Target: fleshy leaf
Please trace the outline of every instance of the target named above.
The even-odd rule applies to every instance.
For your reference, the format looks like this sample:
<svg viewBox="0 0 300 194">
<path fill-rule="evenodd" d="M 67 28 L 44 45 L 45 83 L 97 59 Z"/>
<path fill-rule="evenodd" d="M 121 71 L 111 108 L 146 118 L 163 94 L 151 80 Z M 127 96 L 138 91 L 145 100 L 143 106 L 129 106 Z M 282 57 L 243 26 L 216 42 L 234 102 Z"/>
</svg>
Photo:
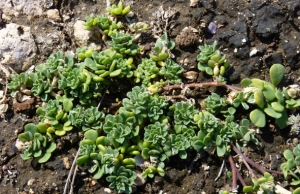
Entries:
<svg viewBox="0 0 300 194">
<path fill-rule="evenodd" d="M 94 142 L 96 142 L 96 140 L 98 137 L 98 132 L 95 130 L 89 129 L 91 130 L 86 131 L 84 134 L 85 138 L 90 140 Z"/>
<path fill-rule="evenodd" d="M 274 64 L 270 69 L 270 77 L 272 82 L 274 86 L 277 86 L 281 81 L 284 76 L 285 70 L 284 66 L 280 64 Z"/>
<path fill-rule="evenodd" d="M 287 149 L 288 150 L 285 150 L 283 154 L 286 160 L 293 159 L 294 159 L 294 156 L 291 150 Z"/>
<path fill-rule="evenodd" d="M 50 158 L 51 157 L 51 153 L 48 152 L 46 153 L 40 158 L 39 157 L 38 163 L 43 163 L 47 162 Z"/>
<path fill-rule="evenodd" d="M 253 110 L 250 114 L 250 119 L 252 123 L 258 127 L 264 127 L 266 123 L 266 120 L 265 115 L 263 111 L 259 109 L 257 109 Z"/>
<path fill-rule="evenodd" d="M 280 118 L 276 119 L 275 123 L 282 129 L 288 126 L 288 115 L 286 111 L 284 111 L 281 113 L 282 115 Z"/>
<path fill-rule="evenodd" d="M 282 114 L 275 111 L 274 109 L 270 108 L 265 108 L 264 111 L 265 113 L 272 117 L 277 119 L 281 117 L 282 115 Z"/>
</svg>

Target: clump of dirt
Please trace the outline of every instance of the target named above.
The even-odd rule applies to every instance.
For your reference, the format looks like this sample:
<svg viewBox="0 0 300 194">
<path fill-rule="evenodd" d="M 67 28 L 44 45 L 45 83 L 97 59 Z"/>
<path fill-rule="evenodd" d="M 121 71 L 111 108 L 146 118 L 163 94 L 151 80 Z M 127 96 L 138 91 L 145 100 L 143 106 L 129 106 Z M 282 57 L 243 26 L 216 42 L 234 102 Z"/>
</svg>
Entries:
<svg viewBox="0 0 300 194">
<path fill-rule="evenodd" d="M 199 34 L 199 31 L 197 29 L 189 27 L 187 27 L 182 30 L 182 32 L 177 36 L 176 37 L 175 42 L 179 47 L 183 49 L 185 48 L 192 47 L 196 45 L 199 45 L 203 40 L 202 36 L 202 32 L 201 30 Z"/>
</svg>

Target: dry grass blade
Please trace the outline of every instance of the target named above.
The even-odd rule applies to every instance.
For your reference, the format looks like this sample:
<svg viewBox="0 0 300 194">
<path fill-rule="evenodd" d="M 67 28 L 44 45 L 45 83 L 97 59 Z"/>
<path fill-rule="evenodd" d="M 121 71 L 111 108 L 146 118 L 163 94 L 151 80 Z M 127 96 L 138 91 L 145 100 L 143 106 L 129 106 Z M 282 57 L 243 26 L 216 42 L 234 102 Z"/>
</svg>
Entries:
<svg viewBox="0 0 300 194">
<path fill-rule="evenodd" d="M 73 178 L 74 177 L 75 177 L 77 167 L 76 162 L 76 161 L 78 157 L 80 152 L 80 147 L 77 152 L 75 157 L 74 158 L 70 171 L 68 175 L 64 189 L 64 190 L 63 194 L 67 194 L 68 193 L 68 189 L 70 188 L 70 192 L 69 192 L 70 194 L 73 190 L 73 185 L 74 181 L 73 179 L 71 183 L 71 177 L 74 172 Z"/>
</svg>

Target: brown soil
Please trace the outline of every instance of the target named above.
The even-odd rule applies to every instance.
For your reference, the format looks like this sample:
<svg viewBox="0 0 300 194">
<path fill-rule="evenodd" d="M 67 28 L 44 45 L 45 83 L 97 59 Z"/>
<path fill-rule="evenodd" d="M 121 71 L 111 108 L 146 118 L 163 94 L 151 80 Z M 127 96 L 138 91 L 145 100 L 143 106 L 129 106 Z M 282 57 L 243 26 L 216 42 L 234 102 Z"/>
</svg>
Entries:
<svg viewBox="0 0 300 194">
<path fill-rule="evenodd" d="M 271 65 L 275 63 L 283 63 L 286 68 L 286 74 L 283 85 L 297 83 L 300 75 L 299 66 L 299 40 L 300 36 L 299 29 L 300 20 L 299 1 L 293 1 L 279 0 L 275 2 L 255 0 L 246 1 L 234 0 L 200 0 L 195 7 L 190 7 L 190 1 L 184 0 L 138 0 L 132 1 L 126 0 L 124 4 L 130 4 L 133 12 L 137 15 L 135 19 L 139 21 L 155 21 L 158 29 L 165 30 L 170 38 L 175 41 L 177 45 L 174 52 L 177 63 L 182 64 L 187 71 L 197 71 L 197 64 L 196 57 L 199 52 L 198 45 L 205 43 L 211 43 L 217 40 L 219 49 L 224 52 L 233 64 L 226 75 L 229 84 L 238 84 L 240 80 L 246 77 L 254 77 L 269 80 L 268 71 Z M 49 162 L 35 167 L 30 161 L 23 161 L 14 146 L 18 133 L 22 132 L 24 124 L 35 120 L 34 114 L 35 110 L 32 104 L 15 104 L 10 98 L 9 110 L 0 123 L 0 172 L 1 193 L 63 193 L 69 170 L 77 151 L 80 138 L 77 134 L 68 135 L 59 142 L 59 148 Z M 208 194 L 217 193 L 221 188 L 229 190 L 232 181 L 224 174 L 215 182 L 223 159 L 209 154 L 202 155 L 197 161 L 197 153 L 191 152 L 186 160 L 181 160 L 174 156 L 167 165 L 165 177 L 156 176 L 152 179 L 148 179 L 145 185 L 135 188 L 136 193 L 162 193 L 174 194 L 185 193 L 194 194 L 204 192 Z M 51 9 L 58 9 L 61 15 L 65 14 L 71 17 L 64 23 L 57 24 L 49 23 L 47 18 L 35 17 L 29 19 L 23 15 L 14 18 L 8 22 L 0 19 L 2 29 L 9 22 L 30 26 L 35 37 L 46 37 L 50 33 L 56 33 L 59 38 L 50 44 L 38 43 L 39 54 L 35 64 L 42 62 L 52 53 L 62 49 L 75 51 L 76 46 L 73 40 L 72 24 L 78 19 L 84 20 L 90 13 L 101 14 L 105 13 L 106 2 L 102 1 L 63 0 L 54 2 Z M 262 147 L 250 147 L 245 150 L 250 158 L 268 168 L 275 170 L 280 170 L 279 166 L 283 160 L 281 152 L 293 144 L 287 144 L 288 132 L 279 130 L 271 124 L 263 130 L 263 135 L 256 135 L 261 141 Z M 105 193 L 104 189 L 109 185 L 103 180 L 95 180 L 83 169 L 79 169 L 74 184 L 74 193 Z M 171 8 L 177 11 L 167 27 L 165 21 L 156 21 L 152 14 L 161 6 L 166 10 Z M 190 97 L 203 98 L 208 94 L 207 90 L 196 90 L 190 92 Z M 140 44 L 147 45 L 155 40 L 152 35 L 146 33 L 142 36 Z M 210 22 L 214 22 L 218 27 L 215 34 L 210 33 L 207 26 Z M 204 81 L 211 79 L 200 72 L 196 81 Z M 274 175 L 278 183 L 283 183 L 283 177 Z M 250 57 L 249 52 L 255 48 L 258 50 L 256 54 Z M 193 27 L 197 32 L 190 29 L 182 32 L 185 27 Z M 210 92 L 215 89 L 208 88 Z M 288 189 L 293 189 L 283 184 Z"/>
</svg>

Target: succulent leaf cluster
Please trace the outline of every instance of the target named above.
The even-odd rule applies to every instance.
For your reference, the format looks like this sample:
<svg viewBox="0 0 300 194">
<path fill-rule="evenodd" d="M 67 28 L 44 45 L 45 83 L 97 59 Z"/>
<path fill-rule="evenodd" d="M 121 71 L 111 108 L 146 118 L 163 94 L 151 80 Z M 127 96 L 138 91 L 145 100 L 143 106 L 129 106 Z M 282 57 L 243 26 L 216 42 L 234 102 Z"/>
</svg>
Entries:
<svg viewBox="0 0 300 194">
<path fill-rule="evenodd" d="M 234 122 L 233 121 L 233 117 L 228 117 L 225 123 L 221 123 L 215 116 L 210 113 L 206 111 L 203 111 L 193 117 L 196 123 L 197 122 L 199 129 L 197 136 L 193 137 L 193 141 L 192 146 L 193 144 L 194 149 L 200 152 L 211 148 L 212 147 L 216 148 L 217 154 L 219 156 L 223 156 L 229 151 L 228 149 L 229 143 L 234 143 L 238 147 L 246 146 L 248 142 L 252 141 L 258 145 L 258 141 L 255 137 L 252 131 L 249 130 L 250 123 L 247 119 L 243 119 L 240 125 Z M 242 143 L 242 145 L 239 144 Z"/>
<path fill-rule="evenodd" d="M 171 59 L 167 59 L 165 63 L 163 65 L 159 72 L 159 75 L 163 77 L 167 82 L 169 84 L 177 84 L 182 83 L 182 81 L 180 77 L 184 71 L 184 69 L 172 60 Z"/>
<path fill-rule="evenodd" d="M 132 188 L 131 186 L 133 185 L 134 181 L 136 178 L 136 174 L 134 171 L 124 168 L 126 167 L 120 166 L 118 167 L 116 167 L 112 173 L 113 174 L 109 176 L 105 179 L 110 183 L 109 187 L 115 189 L 117 193 L 121 193 L 123 192 L 128 193 L 132 193 Z"/>
<path fill-rule="evenodd" d="M 285 69 L 281 64 L 274 64 L 270 69 L 270 77 L 272 83 L 262 80 L 254 78 L 250 79 L 246 78 L 240 83 L 245 87 L 244 92 L 247 91 L 247 97 L 248 102 L 252 102 L 259 107 L 250 112 L 250 120 L 258 127 L 264 127 L 266 124 L 266 116 L 269 116 L 275 119 L 275 123 L 281 128 L 285 128 L 288 124 L 288 117 L 287 110 L 289 109 L 296 108 L 300 106 L 300 100 L 295 99 L 291 97 L 288 93 L 286 88 L 283 88 L 282 91 L 275 87 L 281 82 L 284 75 Z"/>
<path fill-rule="evenodd" d="M 284 151 L 283 155 L 286 161 L 287 162 L 282 163 L 280 167 L 280 168 L 283 172 L 286 179 L 287 179 L 289 174 L 290 175 L 295 179 L 291 182 L 291 185 L 300 185 L 300 178 L 299 174 L 300 168 L 300 144 L 299 144 L 295 147 L 294 147 L 293 151 L 292 151 L 288 149 Z"/>
<path fill-rule="evenodd" d="M 12 94 L 13 95 L 15 95 L 16 92 L 20 90 L 24 90 L 29 87 L 32 86 L 32 81 L 29 77 L 29 75 L 23 72 L 19 74 L 11 74 L 11 80 L 7 85 L 7 87 L 13 91 Z"/>
<path fill-rule="evenodd" d="M 83 131 L 86 131 L 90 129 L 99 130 L 101 130 L 105 116 L 103 112 L 97 111 L 99 110 L 95 107 L 91 107 L 86 109 L 83 107 L 79 105 L 77 105 L 74 109 L 70 110 L 68 117 L 68 119 L 72 124 L 74 126 Z"/>
<path fill-rule="evenodd" d="M 205 72 L 209 75 L 211 75 L 219 81 L 225 81 L 225 78 L 222 76 L 224 75 L 227 68 L 229 67 L 230 63 L 226 58 L 226 55 L 222 55 L 222 53 L 216 48 L 217 44 L 215 41 L 212 45 L 207 45 L 199 46 L 200 52 L 201 53 L 197 55 L 197 60 L 199 61 L 198 65 L 198 69 L 201 71 Z"/>
<path fill-rule="evenodd" d="M 124 7 L 123 2 L 121 1 L 117 4 L 119 5 L 114 4 L 110 7 L 107 8 L 107 11 L 114 16 L 122 16 L 126 14 L 130 11 L 130 6 L 128 6 Z"/>
<path fill-rule="evenodd" d="M 117 32 L 117 30 L 121 28 L 122 24 L 121 22 L 116 23 L 116 22 L 110 19 L 106 14 L 94 16 L 94 14 L 90 14 L 92 15 L 86 17 L 86 21 L 84 25 L 86 30 L 90 30 L 96 27 L 100 28 L 104 33 L 106 35 L 110 37 L 111 36 Z"/>
<path fill-rule="evenodd" d="M 120 54 L 124 54 L 133 56 L 139 53 L 140 51 L 140 47 L 134 43 L 134 37 L 126 33 L 121 32 L 117 32 L 111 36 L 112 40 L 110 42 L 109 40 L 109 45 Z"/>
<path fill-rule="evenodd" d="M 168 35 L 164 34 L 159 38 L 158 38 L 153 49 L 153 53 L 151 55 L 150 53 L 150 58 L 155 61 L 158 62 L 163 61 L 169 57 L 173 56 L 174 55 L 170 52 L 175 48 L 175 42 L 171 41 L 169 41 L 167 36 Z"/>
<path fill-rule="evenodd" d="M 243 192 L 246 193 L 258 192 L 261 193 L 274 193 L 275 189 L 274 178 L 270 173 L 266 172 L 265 172 L 263 176 L 257 179 L 253 178 L 252 179 L 253 185 L 251 185 L 243 187 Z"/>
<path fill-rule="evenodd" d="M 148 117 L 149 118 L 151 122 L 159 121 L 160 119 L 166 117 L 163 117 L 164 111 L 164 109 L 166 109 L 168 105 L 167 101 L 162 97 L 157 95 L 158 94 L 152 95 L 150 95 L 144 87 L 137 87 L 137 86 L 132 89 L 132 91 L 127 94 L 128 98 L 124 98 L 123 101 L 123 106 L 119 110 L 120 113 L 129 114 L 133 114 L 136 118 L 139 125 L 143 124 L 145 119 Z"/>
<path fill-rule="evenodd" d="M 32 123 L 30 123 L 24 126 L 25 132 L 18 135 L 18 139 L 22 142 L 24 143 L 24 150 L 21 156 L 23 160 L 26 160 L 34 158 L 38 163 L 43 163 L 47 162 L 50 158 L 52 154 L 52 153 L 56 148 L 56 143 L 47 135 L 49 134 L 46 135 L 45 131 L 38 126 Z"/>
<path fill-rule="evenodd" d="M 58 100 L 49 100 L 47 104 L 46 104 L 44 108 L 41 107 L 36 110 L 36 112 L 39 116 L 40 120 L 39 127 L 43 128 L 44 132 L 51 134 L 55 133 L 54 134 L 58 136 L 62 136 L 73 129 L 73 126 L 71 126 L 71 122 L 68 119 L 68 111 L 72 109 L 73 107 L 72 99 L 62 98 L 61 97 L 61 102 Z"/>
<path fill-rule="evenodd" d="M 150 86 L 151 82 L 151 80 L 155 79 L 158 75 L 159 73 L 159 69 L 156 64 L 156 62 L 151 59 L 144 58 L 142 61 L 142 63 L 138 65 L 137 69 L 134 71 L 135 81 L 136 83 L 140 83 L 141 82 L 143 86 Z"/>
<path fill-rule="evenodd" d="M 74 66 L 74 61 L 72 55 L 68 55 L 64 56 L 62 52 L 58 52 L 50 55 L 46 62 L 39 65 L 35 67 L 35 72 L 27 74 L 22 72 L 20 75 L 11 75 L 12 81 L 8 84 L 8 88 L 12 90 L 14 94 L 18 91 L 25 93 L 32 93 L 36 96 L 38 96 L 44 101 L 48 101 L 51 96 L 55 96 L 58 89 L 57 80 L 58 82 L 58 76 L 61 72 L 69 70 Z"/>
<path fill-rule="evenodd" d="M 118 155 L 119 155 L 119 151 L 111 148 L 112 147 L 108 147 L 109 141 L 105 136 L 99 136 L 99 131 L 93 129 L 89 129 L 84 133 L 85 139 L 80 142 L 80 151 L 79 156 L 76 162 L 79 166 L 84 164 L 91 167 L 89 167 L 89 172 L 93 174 L 94 174 L 94 178 L 97 179 L 101 178 L 104 174 L 110 174 L 114 171 L 115 161 Z"/>
</svg>

